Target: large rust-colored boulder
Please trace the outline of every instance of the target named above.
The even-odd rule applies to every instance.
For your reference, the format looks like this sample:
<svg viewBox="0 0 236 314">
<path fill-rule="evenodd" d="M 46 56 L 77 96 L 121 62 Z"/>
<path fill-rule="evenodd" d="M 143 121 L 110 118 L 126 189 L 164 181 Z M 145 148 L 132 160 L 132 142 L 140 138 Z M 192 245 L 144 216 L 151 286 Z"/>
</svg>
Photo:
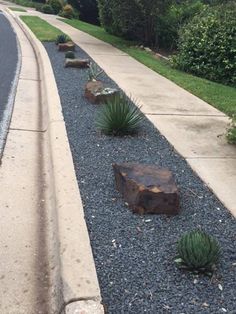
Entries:
<svg viewBox="0 0 236 314">
<path fill-rule="evenodd" d="M 71 59 L 67 58 L 65 61 L 65 65 L 63 66 L 67 67 L 84 68 L 88 68 L 90 63 L 90 60 L 88 59 Z"/>
<path fill-rule="evenodd" d="M 68 42 L 66 43 L 59 43 L 58 46 L 58 50 L 61 51 L 74 51 L 75 49 L 75 44 L 72 42 Z"/>
<path fill-rule="evenodd" d="M 118 190 L 122 195 L 124 199 L 135 213 L 143 214 L 148 213 L 159 214 L 174 215 L 178 214 L 180 210 L 179 203 L 179 193 L 172 174 L 168 169 L 158 167 L 154 165 L 148 165 L 128 163 L 124 163 L 122 164 L 113 164 L 113 168 L 115 176 L 116 184 Z"/>
<path fill-rule="evenodd" d="M 110 98 L 120 92 L 116 89 L 103 86 L 105 85 L 100 81 L 90 81 L 86 84 L 85 91 L 85 96 L 91 103 L 98 104 L 104 102 L 105 102 Z"/>
</svg>

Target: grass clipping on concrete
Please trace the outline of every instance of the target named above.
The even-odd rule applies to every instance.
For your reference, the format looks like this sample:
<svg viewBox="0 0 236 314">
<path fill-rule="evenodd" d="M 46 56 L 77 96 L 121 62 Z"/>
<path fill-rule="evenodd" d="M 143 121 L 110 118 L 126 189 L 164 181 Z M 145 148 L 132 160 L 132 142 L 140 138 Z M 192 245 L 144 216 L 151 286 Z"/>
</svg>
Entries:
<svg viewBox="0 0 236 314">
<path fill-rule="evenodd" d="M 101 27 L 93 25 L 77 20 L 59 19 L 62 21 L 103 41 L 109 43 L 130 55 L 131 56 L 148 67 L 195 95 L 226 114 L 236 112 L 236 88 L 217 83 L 201 78 L 183 72 L 172 68 L 168 62 L 157 58 L 154 54 L 141 49 L 136 46 L 134 42 L 126 40 L 108 33 Z"/>
<path fill-rule="evenodd" d="M 34 16 L 22 16 L 20 17 L 26 25 L 30 28 L 37 38 L 41 41 L 45 41 L 49 42 L 56 41 L 58 35 L 60 35 L 64 34 L 64 33 L 44 20 L 38 17 Z"/>
</svg>

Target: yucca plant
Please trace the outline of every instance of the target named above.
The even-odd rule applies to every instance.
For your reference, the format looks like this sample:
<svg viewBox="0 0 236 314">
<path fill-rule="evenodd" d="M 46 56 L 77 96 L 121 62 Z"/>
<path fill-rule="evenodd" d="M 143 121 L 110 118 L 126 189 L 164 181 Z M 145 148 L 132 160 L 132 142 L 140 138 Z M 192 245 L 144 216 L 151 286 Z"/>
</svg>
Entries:
<svg viewBox="0 0 236 314">
<path fill-rule="evenodd" d="M 65 53 L 65 58 L 71 59 L 75 59 L 75 53 L 73 51 L 69 51 Z"/>
<path fill-rule="evenodd" d="M 56 43 L 57 45 L 62 43 L 66 43 L 68 41 L 68 37 L 64 34 L 59 34 L 61 35 L 58 35 L 56 39 Z"/>
<path fill-rule="evenodd" d="M 131 134 L 135 132 L 143 118 L 143 116 L 138 107 L 133 104 L 134 101 L 129 98 L 123 94 L 119 94 L 110 98 L 103 106 L 97 118 L 96 123 L 97 128 L 101 130 L 104 134 L 109 135 L 119 136 Z"/>
<path fill-rule="evenodd" d="M 208 273 L 213 271 L 217 262 L 219 258 L 220 252 L 220 248 L 218 242 L 211 236 L 210 236 L 203 231 L 199 230 L 195 230 L 182 236 L 178 242 L 177 247 L 178 257 L 175 261 L 180 267 L 185 268 L 192 271 L 201 272 L 208 272 Z"/>
<path fill-rule="evenodd" d="M 94 63 L 90 63 L 90 65 L 88 71 L 88 80 L 91 81 L 97 81 L 98 77 L 102 75 L 103 73 L 104 75 L 104 71 L 99 69 L 99 67 Z"/>
</svg>

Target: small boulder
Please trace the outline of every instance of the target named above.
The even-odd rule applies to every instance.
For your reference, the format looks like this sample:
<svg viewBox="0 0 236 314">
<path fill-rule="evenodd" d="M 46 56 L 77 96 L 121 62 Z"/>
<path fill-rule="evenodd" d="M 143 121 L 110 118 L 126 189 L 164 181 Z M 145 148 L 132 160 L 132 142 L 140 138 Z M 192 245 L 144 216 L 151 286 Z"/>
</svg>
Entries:
<svg viewBox="0 0 236 314">
<path fill-rule="evenodd" d="M 59 43 L 58 46 L 58 50 L 61 51 L 74 51 L 75 49 L 75 44 L 72 42 L 68 42 L 66 43 Z"/>
<path fill-rule="evenodd" d="M 85 91 L 85 97 L 92 103 L 93 103 L 97 104 L 102 102 L 106 102 L 109 97 L 112 97 L 119 93 L 119 90 L 113 88 L 107 87 L 105 87 L 103 83 L 100 81 L 90 81 L 86 84 Z"/>
<path fill-rule="evenodd" d="M 124 163 L 122 164 L 113 164 L 113 167 L 117 188 L 133 212 L 140 214 L 151 214 L 149 213 L 158 214 L 175 215 L 180 212 L 179 201 L 179 193 L 172 174 L 168 169 L 158 167 L 154 165 L 147 165 L 128 163 Z"/>
<path fill-rule="evenodd" d="M 90 60 L 86 59 L 72 59 L 66 58 L 65 63 L 65 65 L 63 66 L 67 67 L 84 68 L 88 68 L 90 63 Z"/>
</svg>

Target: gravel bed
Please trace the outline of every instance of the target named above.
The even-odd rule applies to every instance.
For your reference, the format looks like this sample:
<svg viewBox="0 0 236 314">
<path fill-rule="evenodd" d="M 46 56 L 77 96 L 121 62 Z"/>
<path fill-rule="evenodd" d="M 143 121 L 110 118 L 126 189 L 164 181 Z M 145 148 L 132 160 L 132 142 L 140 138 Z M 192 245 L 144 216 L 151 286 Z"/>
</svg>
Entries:
<svg viewBox="0 0 236 314">
<path fill-rule="evenodd" d="M 87 77 L 86 70 L 81 70 L 68 68 L 64 69 L 64 53 L 58 53 L 54 43 L 44 43 L 52 63 L 58 87 L 78 181 L 81 193 L 88 228 L 102 294 L 103 302 L 108 313 L 154 313 L 236 313 L 236 252 L 235 248 L 236 230 L 235 221 L 224 207 L 167 141 L 146 118 L 143 122 L 139 135 L 133 137 L 115 138 L 102 135 L 96 131 L 94 123 L 99 106 L 90 104 L 83 96 Z M 165 216 L 151 215 L 141 216 L 133 214 L 126 206 L 115 188 L 112 166 L 113 162 L 138 162 L 166 167 L 173 171 L 181 193 L 181 203 L 182 211 L 180 215 L 170 218 Z M 173 262 L 176 252 L 176 242 L 183 233 L 197 227 L 202 228 L 217 238 L 222 248 L 222 258 L 216 274 L 211 278 L 203 276 L 198 276 L 179 270 Z M 88 58 L 88 55 L 77 46 L 77 56 Z M 107 75 L 103 80 L 112 86 L 116 86 Z"/>
</svg>

